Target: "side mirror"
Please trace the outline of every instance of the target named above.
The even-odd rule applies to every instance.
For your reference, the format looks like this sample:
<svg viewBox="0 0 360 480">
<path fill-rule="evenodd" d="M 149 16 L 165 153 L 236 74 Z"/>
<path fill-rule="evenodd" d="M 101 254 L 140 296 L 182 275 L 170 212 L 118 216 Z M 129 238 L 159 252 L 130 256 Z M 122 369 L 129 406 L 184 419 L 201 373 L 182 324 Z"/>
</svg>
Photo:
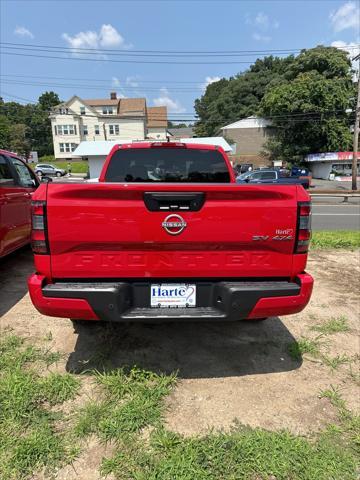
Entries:
<svg viewBox="0 0 360 480">
<path fill-rule="evenodd" d="M 246 183 L 249 183 L 250 182 L 250 178 L 248 177 L 244 179 Z"/>
<path fill-rule="evenodd" d="M 51 177 L 43 176 L 41 178 L 41 183 L 49 183 L 53 182 L 53 181 Z"/>
</svg>

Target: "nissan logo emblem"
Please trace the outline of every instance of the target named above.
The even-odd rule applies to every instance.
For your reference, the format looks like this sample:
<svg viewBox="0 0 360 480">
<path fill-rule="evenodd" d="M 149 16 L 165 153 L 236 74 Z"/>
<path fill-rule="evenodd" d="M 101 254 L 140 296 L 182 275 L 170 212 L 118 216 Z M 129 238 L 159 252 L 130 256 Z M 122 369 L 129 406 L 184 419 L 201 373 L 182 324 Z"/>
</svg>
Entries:
<svg viewBox="0 0 360 480">
<path fill-rule="evenodd" d="M 162 226 L 168 234 L 173 235 L 177 235 L 181 233 L 185 228 L 187 224 L 183 218 L 179 215 L 175 214 L 169 214 L 162 223 Z"/>
</svg>

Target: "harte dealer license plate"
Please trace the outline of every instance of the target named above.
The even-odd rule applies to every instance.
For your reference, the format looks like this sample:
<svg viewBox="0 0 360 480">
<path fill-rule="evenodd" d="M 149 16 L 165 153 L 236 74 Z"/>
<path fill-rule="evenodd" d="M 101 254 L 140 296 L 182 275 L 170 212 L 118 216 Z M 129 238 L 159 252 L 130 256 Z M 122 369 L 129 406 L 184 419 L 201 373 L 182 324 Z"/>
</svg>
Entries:
<svg viewBox="0 0 360 480">
<path fill-rule="evenodd" d="M 151 307 L 157 308 L 196 307 L 196 285 L 192 284 L 152 284 L 150 294 Z"/>
</svg>

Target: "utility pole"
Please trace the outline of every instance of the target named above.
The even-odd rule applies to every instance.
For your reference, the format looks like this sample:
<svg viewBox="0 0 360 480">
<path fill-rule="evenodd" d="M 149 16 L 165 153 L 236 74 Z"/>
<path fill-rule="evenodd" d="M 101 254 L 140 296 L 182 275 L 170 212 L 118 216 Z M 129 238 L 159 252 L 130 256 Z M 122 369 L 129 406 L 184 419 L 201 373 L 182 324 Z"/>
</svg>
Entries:
<svg viewBox="0 0 360 480">
<path fill-rule="evenodd" d="M 357 100 L 355 114 L 354 134 L 353 145 L 352 171 L 352 190 L 357 190 L 357 171 L 358 147 L 359 143 L 360 115 L 360 53 L 352 59 L 359 62 L 358 77 Z"/>
</svg>

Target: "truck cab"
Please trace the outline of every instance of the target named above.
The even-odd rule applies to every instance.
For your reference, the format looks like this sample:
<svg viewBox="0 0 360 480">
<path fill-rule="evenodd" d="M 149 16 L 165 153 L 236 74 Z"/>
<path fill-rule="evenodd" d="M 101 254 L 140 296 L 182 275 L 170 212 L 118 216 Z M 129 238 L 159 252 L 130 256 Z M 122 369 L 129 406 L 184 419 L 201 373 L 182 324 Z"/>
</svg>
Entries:
<svg viewBox="0 0 360 480">
<path fill-rule="evenodd" d="M 30 242 L 31 232 L 31 203 L 32 195 L 39 185 L 39 181 L 29 166 L 18 156 L 11 152 L 0 150 L 0 258 L 23 246 Z"/>
</svg>

